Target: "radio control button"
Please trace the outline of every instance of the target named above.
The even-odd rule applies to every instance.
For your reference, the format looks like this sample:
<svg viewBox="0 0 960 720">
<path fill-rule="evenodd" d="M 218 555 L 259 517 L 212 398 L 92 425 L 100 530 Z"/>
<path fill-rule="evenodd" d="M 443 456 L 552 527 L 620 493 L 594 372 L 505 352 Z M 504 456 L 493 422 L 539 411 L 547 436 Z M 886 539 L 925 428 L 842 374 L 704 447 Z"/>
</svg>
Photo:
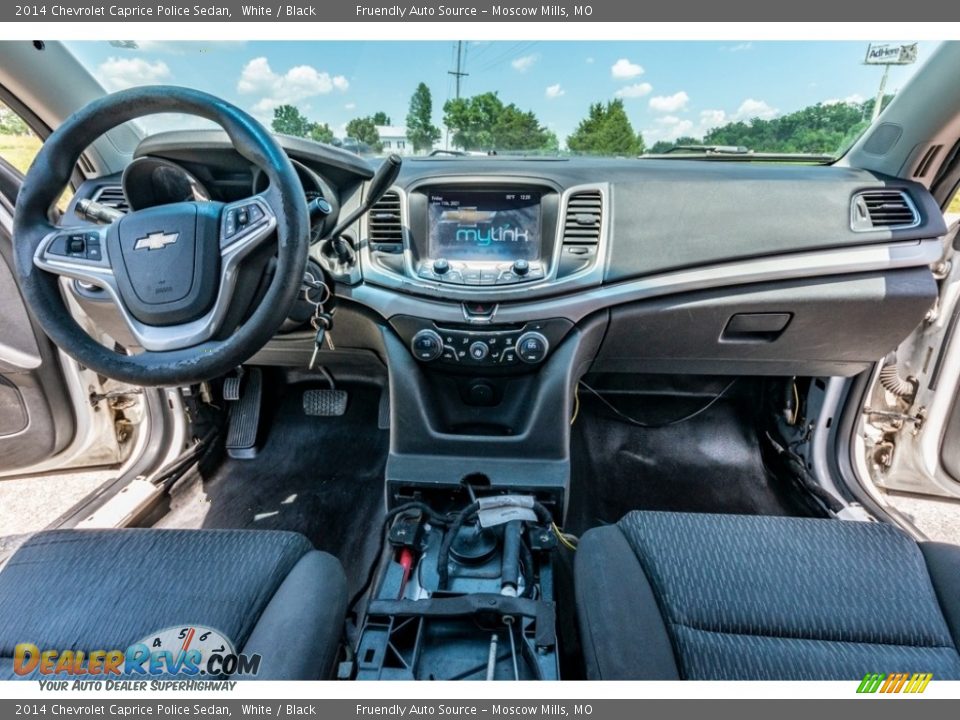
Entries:
<svg viewBox="0 0 960 720">
<path fill-rule="evenodd" d="M 445 259 L 441 258 L 433 261 L 432 266 L 433 272 L 439 275 L 443 275 L 447 273 L 450 269 L 450 263 Z"/>
<path fill-rule="evenodd" d="M 481 270 L 476 270 L 466 269 L 463 273 L 463 279 L 465 284 L 470 285 L 481 285 Z"/>
<path fill-rule="evenodd" d="M 480 285 L 491 285 L 496 283 L 498 276 L 498 271 L 494 270 L 482 270 L 481 272 Z"/>
<path fill-rule="evenodd" d="M 527 274 L 531 269 L 530 265 L 528 261 L 524 259 L 517 259 L 513 264 L 512 268 L 514 273 L 519 276 L 523 276 Z"/>
</svg>

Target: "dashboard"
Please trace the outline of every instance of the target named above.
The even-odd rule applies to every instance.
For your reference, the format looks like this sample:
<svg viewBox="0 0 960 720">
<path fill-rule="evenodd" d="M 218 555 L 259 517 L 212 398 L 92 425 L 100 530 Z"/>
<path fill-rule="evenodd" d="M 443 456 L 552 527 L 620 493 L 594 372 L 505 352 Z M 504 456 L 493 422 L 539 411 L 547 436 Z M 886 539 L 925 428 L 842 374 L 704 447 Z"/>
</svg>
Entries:
<svg viewBox="0 0 960 720">
<path fill-rule="evenodd" d="M 683 160 L 407 157 L 397 180 L 373 208 L 344 232 L 357 251 L 357 262 L 349 268 L 324 255 L 318 241 L 310 258 L 333 281 L 342 317 L 350 313 L 389 326 L 417 362 L 458 374 L 530 372 L 546 361 L 576 328 L 600 317 L 605 335 L 592 360 L 594 369 L 615 372 L 727 372 L 855 374 L 886 353 L 921 320 L 937 292 L 929 266 L 939 258 L 946 229 L 936 202 L 920 184 L 849 168 Z M 121 178 L 99 178 L 81 191 L 96 198 L 118 189 L 134 209 L 186 199 L 231 201 L 264 189 L 265 178 L 238 155 L 219 131 L 163 133 L 143 140 Z M 281 143 L 293 161 L 308 200 L 322 197 L 333 209 L 314 229 L 314 240 L 323 239 L 338 219 L 359 207 L 375 164 L 340 149 L 282 136 Z M 263 361 L 296 365 L 312 352 L 312 334 L 293 324 L 262 353 Z M 354 332 L 338 319 L 338 348 L 359 348 L 384 354 L 369 332 Z"/>
</svg>

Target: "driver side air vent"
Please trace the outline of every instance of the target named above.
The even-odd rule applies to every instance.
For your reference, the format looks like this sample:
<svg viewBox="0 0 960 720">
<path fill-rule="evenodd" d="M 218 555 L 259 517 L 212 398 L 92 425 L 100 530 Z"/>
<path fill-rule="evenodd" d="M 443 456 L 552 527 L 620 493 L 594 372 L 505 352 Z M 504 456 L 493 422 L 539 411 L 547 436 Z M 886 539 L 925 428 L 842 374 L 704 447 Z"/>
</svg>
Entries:
<svg viewBox="0 0 960 720">
<path fill-rule="evenodd" d="M 858 232 L 868 231 L 876 228 L 905 229 L 915 227 L 920 224 L 920 216 L 913 202 L 905 192 L 900 190 L 872 190 L 858 193 L 854 197 L 851 209 L 851 228 Z"/>
<path fill-rule="evenodd" d="M 602 225 L 603 197 L 599 190 L 586 190 L 571 194 L 568 199 L 563 222 L 562 235 L 562 250 L 558 272 L 558 277 L 563 277 L 588 268 L 596 258 Z"/>
<path fill-rule="evenodd" d="M 97 189 L 93 197 L 93 201 L 112 208 L 124 213 L 129 211 L 130 207 L 125 197 L 122 187 L 119 185 L 106 185 Z"/>
<path fill-rule="evenodd" d="M 394 191 L 388 191 L 382 197 L 371 209 L 367 217 L 368 237 L 371 250 L 383 252 L 402 253 L 403 230 L 401 214 L 401 202 L 399 194 Z"/>
</svg>

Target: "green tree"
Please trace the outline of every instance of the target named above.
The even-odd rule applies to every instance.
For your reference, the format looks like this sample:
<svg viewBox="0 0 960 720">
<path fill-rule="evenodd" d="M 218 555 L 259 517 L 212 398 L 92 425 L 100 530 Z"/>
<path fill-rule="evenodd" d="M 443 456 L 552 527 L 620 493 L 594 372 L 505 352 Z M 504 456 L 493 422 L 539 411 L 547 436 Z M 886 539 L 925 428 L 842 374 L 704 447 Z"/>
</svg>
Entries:
<svg viewBox="0 0 960 720">
<path fill-rule="evenodd" d="M 289 104 L 285 104 L 274 109 L 274 116 L 271 126 L 274 132 L 299 137 L 308 137 L 312 124 L 300 111 L 297 107 Z"/>
<path fill-rule="evenodd" d="M 383 148 L 373 117 L 365 117 L 361 118 L 356 118 L 347 123 L 346 130 L 347 136 L 366 144 L 375 152 L 381 152 Z"/>
<path fill-rule="evenodd" d="M 451 129 L 453 145 L 468 150 L 543 151 L 556 146 L 556 137 L 541 125 L 534 113 L 521 111 L 515 104 L 504 105 L 495 92 L 488 92 L 468 98 L 461 98 L 449 101 L 444 106 L 444 123 Z"/>
<path fill-rule="evenodd" d="M 379 111 L 371 117 L 374 123 L 379 126 L 388 126 L 392 125 L 391 119 L 385 112 Z"/>
<path fill-rule="evenodd" d="M 635 132 L 626 114 L 622 99 L 617 99 L 605 104 L 595 103 L 590 106 L 587 117 L 582 120 L 574 132 L 567 140 L 567 146 L 572 152 L 589 154 L 635 156 L 643 153 L 645 146 L 642 134 Z"/>
<path fill-rule="evenodd" d="M 429 87 L 421 81 L 411 97 L 408 114 L 406 118 L 407 136 L 412 144 L 415 152 L 429 152 L 441 135 L 441 130 L 432 124 L 432 98 Z"/>
<path fill-rule="evenodd" d="M 310 125 L 309 134 L 309 138 L 315 141 L 325 143 L 332 143 L 335 137 L 333 132 L 327 123 L 314 123 Z"/>
<path fill-rule="evenodd" d="M 7 109 L 0 107 L 0 135 L 10 135 L 19 136 L 30 135 L 31 132 L 28 126 L 19 115 Z"/>
</svg>

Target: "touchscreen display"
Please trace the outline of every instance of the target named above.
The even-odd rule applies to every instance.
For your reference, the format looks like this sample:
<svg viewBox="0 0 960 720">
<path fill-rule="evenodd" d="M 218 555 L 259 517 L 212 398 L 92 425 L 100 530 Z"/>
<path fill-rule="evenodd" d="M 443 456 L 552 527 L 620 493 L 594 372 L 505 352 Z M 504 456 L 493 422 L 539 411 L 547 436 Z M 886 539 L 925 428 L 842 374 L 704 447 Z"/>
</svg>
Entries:
<svg viewBox="0 0 960 720">
<path fill-rule="evenodd" d="M 511 261 L 519 259 L 533 260 L 540 257 L 541 223 L 540 192 L 507 190 L 503 191 L 434 191 L 429 194 L 428 211 L 429 257 L 469 261 Z"/>
</svg>

